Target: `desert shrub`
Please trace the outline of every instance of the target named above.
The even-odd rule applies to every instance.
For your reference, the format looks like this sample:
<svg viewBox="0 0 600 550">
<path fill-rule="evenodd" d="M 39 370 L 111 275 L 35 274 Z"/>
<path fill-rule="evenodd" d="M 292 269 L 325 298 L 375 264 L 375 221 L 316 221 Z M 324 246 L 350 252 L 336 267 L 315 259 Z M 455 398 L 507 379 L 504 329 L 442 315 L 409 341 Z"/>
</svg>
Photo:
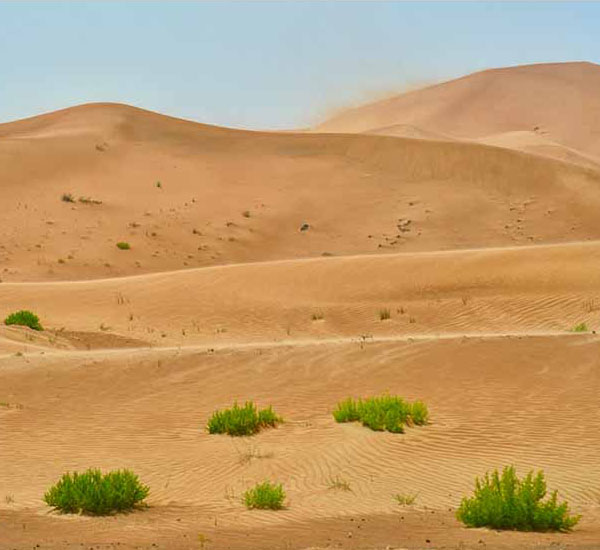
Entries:
<svg viewBox="0 0 600 550">
<path fill-rule="evenodd" d="M 390 309 L 386 308 L 385 309 L 381 309 L 379 312 L 379 317 L 381 321 L 388 320 L 391 318 L 391 313 Z"/>
<path fill-rule="evenodd" d="M 382 396 L 356 400 L 349 398 L 338 403 L 333 415 L 337 423 L 359 421 L 364 425 L 376 431 L 388 431 L 394 433 L 404 433 L 404 425 L 423 425 L 427 423 L 429 416 L 427 407 L 422 401 L 417 401 L 412 404 L 397 396 L 384 395 Z"/>
<path fill-rule="evenodd" d="M 428 422 L 429 414 L 428 409 L 425 403 L 419 400 L 417 400 L 411 404 L 410 417 L 412 421 L 415 425 L 424 425 Z"/>
<path fill-rule="evenodd" d="M 399 505 L 402 506 L 410 506 L 415 503 L 417 496 L 416 494 L 405 494 L 399 493 L 395 495 L 394 494 L 394 498 Z"/>
<path fill-rule="evenodd" d="M 570 515 L 567 502 L 558 503 L 556 491 L 552 492 L 547 501 L 543 500 L 547 493 L 546 482 L 542 470 L 535 474 L 531 470 L 524 479 L 519 479 L 514 466 L 504 467 L 501 475 L 496 469 L 491 474 L 487 472 L 482 479 L 476 478 L 473 497 L 463 499 L 457 512 L 457 518 L 470 527 L 490 527 L 496 529 L 528 531 L 570 531 L 581 517 Z"/>
<path fill-rule="evenodd" d="M 27 310 L 21 310 L 10 314 L 6 317 L 4 321 L 5 325 L 15 325 L 26 326 L 34 330 L 41 331 L 44 329 L 40 323 L 39 317 L 32 312 Z"/>
<path fill-rule="evenodd" d="M 572 332 L 587 332 L 590 330 L 589 329 L 586 323 L 584 322 L 578 324 L 572 328 Z"/>
<path fill-rule="evenodd" d="M 340 490 L 348 492 L 352 491 L 350 483 L 346 480 L 343 479 L 338 476 L 334 477 L 336 478 L 331 478 L 328 485 L 329 489 L 333 489 Z"/>
<path fill-rule="evenodd" d="M 116 245 L 119 249 L 124 250 L 129 250 L 131 247 L 129 243 L 127 242 L 117 242 Z"/>
<path fill-rule="evenodd" d="M 358 408 L 358 402 L 351 398 L 348 398 L 338 403 L 336 408 L 333 412 L 334 419 L 339 423 L 359 421 L 360 420 L 360 416 Z"/>
<path fill-rule="evenodd" d="M 80 203 L 85 204 L 89 204 L 98 205 L 102 204 L 102 200 L 95 199 L 88 197 L 83 197 L 83 196 L 78 199 Z"/>
<path fill-rule="evenodd" d="M 224 433 L 234 436 L 239 436 L 252 435 L 258 432 L 263 428 L 268 427 L 274 427 L 283 421 L 282 418 L 276 415 L 271 406 L 259 411 L 253 401 L 247 401 L 243 406 L 239 406 L 236 402 L 230 409 L 216 410 L 208 421 L 207 428 L 210 434 L 220 434 Z"/>
<path fill-rule="evenodd" d="M 61 199 L 63 202 L 74 203 L 75 201 L 75 199 L 71 193 L 64 193 L 61 197 Z"/>
<path fill-rule="evenodd" d="M 44 500 L 48 505 L 66 513 L 81 513 L 93 515 L 104 515 L 131 510 L 148 496 L 149 488 L 141 483 L 136 475 L 128 470 L 116 470 L 103 475 L 99 469 L 89 469 L 83 473 L 66 473 L 44 496 Z"/>
<path fill-rule="evenodd" d="M 275 484 L 268 481 L 265 481 L 246 491 L 243 495 L 243 502 L 248 509 L 267 509 L 278 510 L 283 508 L 286 494 L 281 484 Z"/>
</svg>

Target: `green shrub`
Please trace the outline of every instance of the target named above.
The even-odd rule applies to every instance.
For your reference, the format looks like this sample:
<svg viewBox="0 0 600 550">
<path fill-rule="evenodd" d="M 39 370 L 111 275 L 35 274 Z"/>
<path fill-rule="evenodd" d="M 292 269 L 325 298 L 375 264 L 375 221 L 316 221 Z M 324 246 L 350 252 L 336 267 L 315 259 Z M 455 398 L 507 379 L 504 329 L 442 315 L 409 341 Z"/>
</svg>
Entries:
<svg viewBox="0 0 600 550">
<path fill-rule="evenodd" d="M 274 484 L 267 481 L 258 484 L 253 488 L 247 490 L 243 495 L 243 502 L 248 509 L 267 509 L 278 510 L 283 508 L 286 494 L 281 484 Z"/>
<path fill-rule="evenodd" d="M 339 423 L 359 421 L 364 425 L 376 431 L 388 431 L 394 433 L 404 433 L 404 425 L 425 425 L 428 421 L 429 415 L 427 407 L 423 402 L 417 401 L 412 404 L 397 396 L 384 395 L 379 397 L 372 397 L 364 400 L 360 399 L 356 401 L 350 398 L 338 403 L 336 408 L 333 412 L 334 419 Z"/>
<path fill-rule="evenodd" d="M 223 410 L 216 410 L 208 421 L 207 428 L 210 434 L 219 434 L 226 433 L 232 436 L 239 436 L 252 435 L 258 432 L 263 428 L 268 427 L 274 427 L 283 421 L 281 417 L 277 416 L 270 406 L 259 411 L 252 401 L 247 401 L 243 406 L 239 406 L 236 401 L 232 408 Z"/>
<path fill-rule="evenodd" d="M 41 331 L 44 329 L 40 323 L 39 317 L 32 312 L 27 310 L 21 310 L 16 312 L 12 313 L 6 317 L 4 321 L 5 325 L 15 325 L 26 326 L 34 330 Z"/>
<path fill-rule="evenodd" d="M 457 518 L 470 527 L 490 527 L 496 529 L 528 531 L 569 531 L 576 525 L 581 516 L 570 516 L 567 502 L 557 503 L 557 491 L 552 492 L 548 500 L 542 501 L 547 493 L 545 478 L 542 470 L 535 474 L 531 470 L 523 480 L 518 478 L 514 466 L 504 467 L 501 476 L 496 469 L 491 474 L 486 473 L 483 479 L 476 478 L 474 494 L 471 498 L 463 498 L 457 513 Z"/>
<path fill-rule="evenodd" d="M 124 250 L 129 250 L 131 247 L 129 243 L 127 242 L 117 242 L 116 245 L 119 249 Z"/>
<path fill-rule="evenodd" d="M 427 424 L 429 416 L 428 408 L 424 402 L 417 400 L 411 404 L 410 417 L 414 424 L 419 426 Z"/>
<path fill-rule="evenodd" d="M 589 329 L 586 323 L 584 322 L 578 324 L 572 328 L 572 332 L 589 332 Z"/>
<path fill-rule="evenodd" d="M 48 505 L 66 513 L 81 513 L 93 515 L 104 515 L 131 510 L 148 496 L 149 488 L 141 483 L 136 475 L 128 470 L 116 470 L 103 475 L 99 469 L 89 469 L 83 473 L 66 473 L 44 496 L 44 500 Z"/>
</svg>

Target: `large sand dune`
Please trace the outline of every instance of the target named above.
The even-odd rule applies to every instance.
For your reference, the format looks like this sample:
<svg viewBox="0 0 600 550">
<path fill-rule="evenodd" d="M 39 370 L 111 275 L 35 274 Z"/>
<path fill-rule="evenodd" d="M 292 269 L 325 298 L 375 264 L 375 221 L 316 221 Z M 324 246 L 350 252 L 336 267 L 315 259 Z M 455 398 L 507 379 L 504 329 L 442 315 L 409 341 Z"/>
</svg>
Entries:
<svg viewBox="0 0 600 550">
<path fill-rule="evenodd" d="M 597 550 L 600 539 L 600 417 L 598 412 L 600 301 L 600 173 L 597 162 L 597 67 L 586 63 L 492 70 L 341 115 L 314 133 L 250 132 L 207 126 L 115 104 L 86 105 L 0 126 L 0 216 L 0 317 L 23 307 L 39 313 L 45 331 L 0 326 L 0 548 L 308 549 L 319 548 L 558 549 Z M 471 490 L 475 475 L 512 463 L 522 472 L 537 468 L 583 518 L 572 534 L 503 533 L 462 527 L 453 516 L 461 498 Z M 42 494 L 65 470 L 133 468 L 151 488 L 148 510 L 110 518 L 60 516 L 43 505 Z M 339 399 L 389 392 L 428 402 L 432 423 L 401 435 L 374 432 L 355 424 L 335 424 L 330 412 Z M 204 428 L 208 415 L 238 399 L 273 405 L 287 422 L 249 439 L 208 435 Z M 289 507 L 281 512 L 247 511 L 239 500 L 243 490 L 266 478 L 285 484 Z M 398 506 L 396 493 L 418 495 L 414 506 Z M 351 491 L 330 488 L 333 479 L 348 481 Z M 582 322 L 590 328 L 584 335 L 571 330 Z M 132 250 L 118 250 L 117 241 L 130 241 Z M 534 114 L 530 105 L 547 88 Z M 555 101 L 570 96 L 561 112 Z M 584 108 L 588 127 L 577 115 Z"/>
<path fill-rule="evenodd" d="M 564 158 L 571 149 L 600 161 L 600 66 L 592 63 L 561 63 L 557 64 L 542 64 L 487 70 L 444 83 L 417 90 L 370 104 L 342 111 L 316 128 L 320 132 L 381 133 L 389 135 L 405 135 L 406 127 L 417 128 L 423 136 L 439 136 L 444 139 L 481 140 L 499 134 L 507 134 L 500 146 L 518 149 L 523 148 L 523 140 L 511 133 L 532 132 L 538 139 L 552 142 L 555 147 L 543 149 L 527 148 L 533 153 Z M 572 155 L 570 160 L 579 161 Z"/>
<path fill-rule="evenodd" d="M 317 256 L 379 253 L 570 241 L 600 238 L 598 219 L 600 175 L 594 170 L 483 145 L 361 135 L 286 134 L 245 132 L 201 125 L 118 105 L 88 105 L 0 126 L 0 160 L 3 166 L 0 240 L 1 280 L 87 279 L 228 263 Z M 132 250 L 123 251 L 116 248 L 117 241 L 129 241 Z M 102 205 L 78 202 L 81 197 L 102 201 Z M 62 194 L 71 193 L 76 203 L 61 201 Z M 306 231 L 299 230 L 305 222 L 310 226 Z"/>
</svg>

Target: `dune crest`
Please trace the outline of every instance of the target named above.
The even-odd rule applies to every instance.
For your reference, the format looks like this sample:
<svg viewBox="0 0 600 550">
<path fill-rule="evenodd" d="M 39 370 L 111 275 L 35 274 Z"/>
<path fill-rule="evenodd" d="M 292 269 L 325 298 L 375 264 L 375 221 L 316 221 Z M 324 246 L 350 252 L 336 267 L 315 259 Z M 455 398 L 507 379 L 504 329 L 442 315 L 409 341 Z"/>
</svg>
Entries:
<svg viewBox="0 0 600 550">
<path fill-rule="evenodd" d="M 527 65 L 481 71 L 453 80 L 345 111 L 317 126 L 315 131 L 349 133 L 366 132 L 379 128 L 407 125 L 419 128 L 421 132 L 446 135 L 459 139 L 481 139 L 491 135 L 512 132 L 539 132 L 558 144 L 600 160 L 600 66 L 592 63 L 578 62 Z M 520 148 L 505 140 L 502 147 Z"/>
</svg>

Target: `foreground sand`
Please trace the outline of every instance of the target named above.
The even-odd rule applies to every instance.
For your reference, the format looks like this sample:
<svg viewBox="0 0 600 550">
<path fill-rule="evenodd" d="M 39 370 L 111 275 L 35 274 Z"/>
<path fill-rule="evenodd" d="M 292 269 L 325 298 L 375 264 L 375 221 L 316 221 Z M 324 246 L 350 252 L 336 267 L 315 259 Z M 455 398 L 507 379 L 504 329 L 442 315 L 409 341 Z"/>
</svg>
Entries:
<svg viewBox="0 0 600 550">
<path fill-rule="evenodd" d="M 0 399 L 10 404 L 0 409 L 2 490 L 12 500 L 0 502 L 4 533 L 0 548 L 95 546 L 198 548 L 202 537 L 210 539 L 205 548 L 299 548 L 337 546 L 347 548 L 593 548 L 600 538 L 598 507 L 600 481 L 597 397 L 600 381 L 597 336 L 568 332 L 581 320 L 596 328 L 600 296 L 600 277 L 594 269 L 600 255 L 600 243 L 525 248 L 320 259 L 227 266 L 127 278 L 71 283 L 3 283 L 0 298 L 5 307 L 36 306 L 49 330 L 44 334 L 5 326 L 0 338 Z M 470 491 L 475 475 L 511 462 L 521 470 L 543 467 L 549 480 L 585 519 L 572 535 L 515 534 L 463 529 L 452 516 L 462 496 Z M 89 466 L 133 468 L 152 489 L 148 511 L 118 518 L 96 519 L 51 515 L 41 500 L 44 490 L 65 471 Z M 432 411 L 432 424 L 400 436 L 332 422 L 331 409 L 339 399 L 387 391 L 427 401 Z M 208 435 L 202 428 L 212 410 L 248 397 L 273 407 L 288 420 L 282 427 L 243 439 Z M 280 513 L 246 511 L 238 499 L 247 486 L 266 478 L 282 481 L 288 490 L 289 508 Z M 395 493 L 418 493 L 414 507 L 400 507 L 393 499 Z M 352 491 L 330 489 L 332 478 L 347 480 Z M 392 319 L 381 322 L 378 311 L 390 307 Z M 323 320 L 311 320 L 314 311 L 323 312 Z"/>
</svg>

